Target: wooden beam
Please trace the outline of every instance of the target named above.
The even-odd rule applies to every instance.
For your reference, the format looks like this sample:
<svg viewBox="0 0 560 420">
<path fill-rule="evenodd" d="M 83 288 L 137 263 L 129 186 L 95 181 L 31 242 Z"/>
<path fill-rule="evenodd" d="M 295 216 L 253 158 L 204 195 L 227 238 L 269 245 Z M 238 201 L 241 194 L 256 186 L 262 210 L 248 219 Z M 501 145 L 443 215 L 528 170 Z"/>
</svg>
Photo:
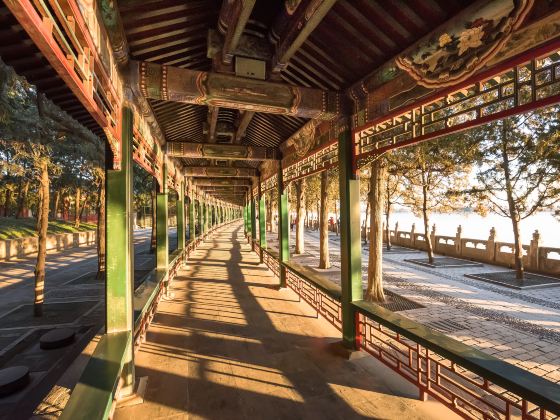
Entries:
<svg viewBox="0 0 560 420">
<path fill-rule="evenodd" d="M 126 65 L 129 59 L 129 49 L 120 14 L 116 2 L 109 0 L 100 0 L 101 8 L 101 12 L 100 14 L 103 21 L 103 24 L 107 32 L 116 61 L 120 65 Z"/>
<path fill-rule="evenodd" d="M 212 106 L 208 106 L 208 123 L 209 127 L 208 134 L 208 142 L 211 143 L 215 143 L 216 141 L 216 128 L 218 119 L 219 111 L 219 107 Z"/>
<path fill-rule="evenodd" d="M 225 187 L 240 186 L 251 187 L 253 183 L 249 180 L 237 179 L 213 179 L 201 177 L 202 178 L 193 178 L 193 186 L 220 186 Z"/>
<path fill-rule="evenodd" d="M 239 168 L 231 167 L 209 166 L 192 166 L 185 168 L 184 172 L 186 176 L 197 176 L 201 177 L 205 176 L 214 177 L 249 177 L 258 176 L 258 170 L 253 168 Z"/>
<path fill-rule="evenodd" d="M 255 4 L 255 0 L 227 0 L 223 2 L 219 18 L 219 27 L 221 31 L 225 31 L 224 36 L 224 42 L 222 50 L 222 61 L 227 64 L 231 64 L 234 54 L 242 34 Z"/>
<path fill-rule="evenodd" d="M 324 120 L 330 120 L 342 113 L 343 94 L 336 92 L 244 78 L 226 74 L 197 71 L 147 62 L 141 62 L 130 60 L 129 65 L 131 80 L 135 80 L 144 96 L 148 98 L 201 105 L 224 107 L 252 111 L 287 115 Z"/>
<path fill-rule="evenodd" d="M 290 59 L 296 52 L 335 4 L 337 0 L 303 0 L 293 9 L 294 2 L 286 0 L 283 11 L 276 20 L 273 26 L 271 37 L 276 40 L 276 48 L 272 63 L 272 68 L 274 72 L 278 72 L 286 68 Z"/>
<path fill-rule="evenodd" d="M 243 111 L 239 117 L 239 121 L 233 142 L 235 144 L 240 144 L 242 140 L 245 136 L 246 130 L 256 112 L 250 111 Z"/>
<path fill-rule="evenodd" d="M 490 0 L 479 0 L 461 11 L 461 12 L 385 63 L 347 89 L 347 95 L 354 100 L 354 126 L 364 127 L 367 123 L 392 114 L 399 109 L 404 109 L 432 95 L 439 94 L 459 89 L 480 74 L 509 66 L 508 62 L 516 57 L 528 55 L 527 60 L 531 58 L 530 51 L 539 48 L 543 48 L 557 41 L 560 35 L 557 22 L 560 18 L 560 4 L 556 2 L 547 3 L 545 12 L 541 18 L 535 20 L 525 19 L 518 19 L 516 25 L 511 27 L 512 32 L 504 37 L 501 41 L 503 45 L 497 48 L 484 60 L 479 60 L 480 65 L 464 67 L 463 79 L 457 78 L 454 83 L 451 78 L 442 78 L 441 87 L 431 81 L 427 83 L 417 80 L 407 71 L 400 68 L 397 62 L 402 62 L 402 57 L 412 56 L 420 50 L 429 50 L 433 44 L 438 42 L 440 36 L 445 33 L 452 33 L 455 28 L 464 28 L 464 21 L 476 21 L 478 9 L 490 4 Z M 454 72 L 462 68 L 458 65 L 453 67 Z M 453 66 L 453 61 L 442 60 Z M 499 3 L 503 0 L 491 0 L 495 3 Z M 489 49 L 494 45 L 490 44 Z"/>
<path fill-rule="evenodd" d="M 279 160 L 279 155 L 278 150 L 274 148 L 241 145 L 221 144 L 196 143 L 186 142 L 167 142 L 167 150 L 168 156 L 194 158 L 219 159 L 244 160 Z"/>
</svg>

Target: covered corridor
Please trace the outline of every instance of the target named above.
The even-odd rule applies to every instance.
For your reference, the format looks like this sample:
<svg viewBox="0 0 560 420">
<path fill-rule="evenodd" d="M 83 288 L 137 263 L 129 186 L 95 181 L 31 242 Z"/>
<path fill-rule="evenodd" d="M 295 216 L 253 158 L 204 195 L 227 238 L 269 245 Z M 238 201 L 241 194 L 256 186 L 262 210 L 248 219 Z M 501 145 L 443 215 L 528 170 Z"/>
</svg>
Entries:
<svg viewBox="0 0 560 420">
<path fill-rule="evenodd" d="M 266 0 L 47 0 L 5 0 L 0 3 L 1 32 L 0 60 L 34 87 L 38 120 L 45 100 L 52 101 L 53 119 L 64 112 L 93 136 L 102 153 L 99 188 L 98 265 L 103 277 L 104 326 L 91 354 L 60 408 L 60 419 L 259 418 L 439 418 L 558 419 L 560 415 L 560 385 L 512 365 L 382 306 L 382 225 L 385 161 L 395 152 L 453 136 L 471 129 L 560 103 L 560 1 L 520 0 L 422 0 L 408 1 Z M 329 200 L 333 203 L 339 235 L 340 280 L 337 284 L 291 258 L 304 249 L 305 178 L 320 176 L 318 199 L 324 256 L 328 261 Z M 156 266 L 135 286 L 135 173 L 141 168 L 149 179 L 153 234 L 149 240 Z M 41 223 L 37 267 L 44 266 L 50 191 L 56 189 L 47 163 L 55 160 L 58 134 L 49 136 L 25 133 L 25 146 L 42 152 L 34 170 L 41 173 Z M 363 196 L 360 179 L 368 177 L 372 251 L 368 261 L 378 297 L 363 289 L 361 233 Z M 43 268 L 35 276 L 35 307 L 41 308 L 47 298 Z M 18 396 L 23 401 L 30 371 L 19 365 Z M 177 220 L 177 248 L 170 252 L 170 219 Z M 266 244 L 273 225 L 278 235 L 276 251 Z M 425 243 L 431 243 L 424 192 Z M 290 224 L 297 226 L 295 253 L 290 246 Z M 9 134 L 8 142 L 18 145 L 22 136 Z M 523 247 L 517 247 L 517 262 L 522 266 Z M 143 394 L 142 404 L 126 404 Z M 456 189 L 446 188 L 443 196 L 455 195 Z"/>
<path fill-rule="evenodd" d="M 297 418 L 346 419 L 367 417 L 372 418 L 454 418 L 454 414 L 435 402 L 419 402 L 417 389 L 371 357 L 359 357 L 351 362 L 333 353 L 332 345 L 340 340 L 339 332 L 322 318 L 290 289 L 277 289 L 278 280 L 259 260 L 244 237 L 242 224 L 238 222 L 221 228 L 198 248 L 170 286 L 170 297 L 160 302 L 157 313 L 135 360 L 137 377 L 148 376 L 148 382 L 144 403 L 127 407 L 116 406 L 115 419 L 166 418 L 221 418 L 226 419 Z"/>
</svg>

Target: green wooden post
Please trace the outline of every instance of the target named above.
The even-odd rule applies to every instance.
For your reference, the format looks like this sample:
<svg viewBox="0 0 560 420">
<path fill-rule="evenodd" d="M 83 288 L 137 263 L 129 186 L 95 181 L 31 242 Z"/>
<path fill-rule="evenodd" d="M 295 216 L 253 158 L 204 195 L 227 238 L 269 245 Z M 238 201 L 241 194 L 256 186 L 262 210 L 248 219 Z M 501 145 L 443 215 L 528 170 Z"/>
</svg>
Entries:
<svg viewBox="0 0 560 420">
<path fill-rule="evenodd" d="M 248 236 L 249 231 L 248 222 L 248 205 L 246 204 L 243 209 L 244 226 L 245 236 Z"/>
<path fill-rule="evenodd" d="M 204 213 L 205 221 L 205 233 L 207 236 L 209 231 L 210 225 L 210 217 L 209 219 L 210 211 L 210 204 L 208 198 L 209 197 L 205 197 L 205 215 Z"/>
<path fill-rule="evenodd" d="M 288 214 L 288 196 L 287 192 L 284 188 L 282 167 L 280 163 L 278 173 L 278 219 L 279 241 L 279 253 L 280 275 L 280 287 L 282 288 L 286 287 L 286 270 L 282 263 L 289 261 L 289 237 Z"/>
<path fill-rule="evenodd" d="M 167 165 L 164 159 L 163 167 L 162 182 L 156 198 L 156 266 L 158 270 L 168 270 L 168 251 L 169 247 L 168 238 L 168 198 L 167 175 Z"/>
<path fill-rule="evenodd" d="M 266 239 L 266 217 L 265 196 L 266 195 L 262 194 L 260 181 L 258 186 L 259 202 L 259 243 L 261 251 L 260 254 L 260 261 L 262 264 L 264 255 L 264 250 L 267 246 Z"/>
<path fill-rule="evenodd" d="M 198 227 L 199 227 L 198 231 L 198 235 L 201 239 L 203 236 L 203 203 L 202 198 L 197 199 L 198 204 L 198 208 L 197 206 L 198 212 Z"/>
<path fill-rule="evenodd" d="M 253 189 L 251 189 L 251 198 L 250 205 L 251 217 L 250 221 L 251 233 L 252 244 L 256 242 L 257 233 L 256 222 L 255 200 L 254 194 L 253 193 Z"/>
<path fill-rule="evenodd" d="M 191 189 L 190 193 L 189 202 L 189 237 L 191 241 L 196 239 L 195 222 L 195 200 Z"/>
<path fill-rule="evenodd" d="M 177 202 L 177 227 L 178 245 L 178 249 L 185 249 L 185 235 L 186 237 L 185 228 L 185 205 L 184 180 L 179 183 L 178 199 Z"/>
<path fill-rule="evenodd" d="M 361 246 L 360 227 L 359 180 L 355 166 L 354 151 L 351 132 L 349 128 L 349 121 L 347 126 L 339 133 L 338 140 L 340 205 L 340 216 L 341 270 L 343 344 L 350 349 L 356 349 L 356 327 L 355 312 L 352 307 L 351 302 L 362 299 L 363 291 L 361 272 Z"/>
<path fill-rule="evenodd" d="M 122 153 L 120 170 L 106 170 L 106 298 L 105 302 L 106 318 L 106 334 L 129 332 L 129 342 L 124 359 L 123 378 L 124 378 L 123 391 L 124 395 L 131 394 L 133 390 L 135 380 L 133 338 L 134 321 L 133 317 L 134 311 L 133 301 L 134 283 L 134 263 L 132 203 L 132 149 L 133 127 L 133 111 L 129 108 L 124 106 L 122 117 Z"/>
<path fill-rule="evenodd" d="M 204 195 L 201 201 L 201 235 L 203 239 L 207 231 L 206 222 L 207 218 L 206 217 L 206 201 Z"/>
</svg>

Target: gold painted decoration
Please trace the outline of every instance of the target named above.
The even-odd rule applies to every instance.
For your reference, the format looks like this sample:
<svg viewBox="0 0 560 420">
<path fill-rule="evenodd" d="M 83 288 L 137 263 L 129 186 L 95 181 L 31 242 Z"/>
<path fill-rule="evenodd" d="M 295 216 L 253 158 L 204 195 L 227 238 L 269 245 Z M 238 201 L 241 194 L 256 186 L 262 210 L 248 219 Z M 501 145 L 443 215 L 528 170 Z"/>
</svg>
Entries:
<svg viewBox="0 0 560 420">
<path fill-rule="evenodd" d="M 287 84 L 248 79 L 224 74 L 203 72 L 146 62 L 140 62 L 138 66 L 140 90 L 145 97 L 149 98 L 179 102 L 268 113 L 291 115 L 307 118 L 314 118 L 326 120 L 331 119 L 341 112 L 341 95 L 337 92 L 323 91 L 319 89 L 292 86 Z"/>
<path fill-rule="evenodd" d="M 292 136 L 288 140 L 288 146 L 293 146 L 295 150 L 295 154 L 299 157 L 305 156 L 310 149 L 314 145 L 315 139 L 315 132 L 316 128 L 319 123 L 317 120 L 311 120 L 306 124 Z"/>
<path fill-rule="evenodd" d="M 453 85 L 465 80 L 481 68 L 498 53 L 511 36 L 514 30 L 520 26 L 533 5 L 534 0 L 491 0 L 478 2 L 438 31 L 422 41 L 412 49 L 396 59 L 397 66 L 408 73 L 420 85 L 431 88 L 438 88 Z"/>
</svg>

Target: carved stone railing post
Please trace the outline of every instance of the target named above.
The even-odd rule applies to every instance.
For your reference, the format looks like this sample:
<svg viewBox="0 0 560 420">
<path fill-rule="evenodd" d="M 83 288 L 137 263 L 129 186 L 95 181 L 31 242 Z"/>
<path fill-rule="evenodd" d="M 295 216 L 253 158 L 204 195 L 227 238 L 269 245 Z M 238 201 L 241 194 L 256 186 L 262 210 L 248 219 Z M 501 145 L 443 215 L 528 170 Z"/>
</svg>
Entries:
<svg viewBox="0 0 560 420">
<path fill-rule="evenodd" d="M 431 238 L 431 241 L 434 251 L 437 251 L 438 246 L 436 240 L 436 225 L 435 222 L 432 226 L 432 229 L 430 234 Z M 427 237 L 426 239 L 426 245 L 427 243 Z"/>
<path fill-rule="evenodd" d="M 540 269 L 539 264 L 539 252 L 540 234 L 538 230 L 535 230 L 532 236 L 532 240 L 530 242 L 528 256 L 528 263 L 529 267 L 527 268 L 537 271 Z"/>
<path fill-rule="evenodd" d="M 455 249 L 457 256 L 462 256 L 462 227 L 463 226 L 459 225 L 456 232 L 455 243 Z"/>
<path fill-rule="evenodd" d="M 495 227 L 490 228 L 490 232 L 488 240 L 486 247 L 486 249 L 488 261 L 492 262 L 495 260 L 496 250 L 496 231 Z"/>
<path fill-rule="evenodd" d="M 414 248 L 416 244 L 415 231 L 415 223 L 413 223 L 411 228 L 410 235 L 410 245 L 413 249 Z"/>
</svg>

